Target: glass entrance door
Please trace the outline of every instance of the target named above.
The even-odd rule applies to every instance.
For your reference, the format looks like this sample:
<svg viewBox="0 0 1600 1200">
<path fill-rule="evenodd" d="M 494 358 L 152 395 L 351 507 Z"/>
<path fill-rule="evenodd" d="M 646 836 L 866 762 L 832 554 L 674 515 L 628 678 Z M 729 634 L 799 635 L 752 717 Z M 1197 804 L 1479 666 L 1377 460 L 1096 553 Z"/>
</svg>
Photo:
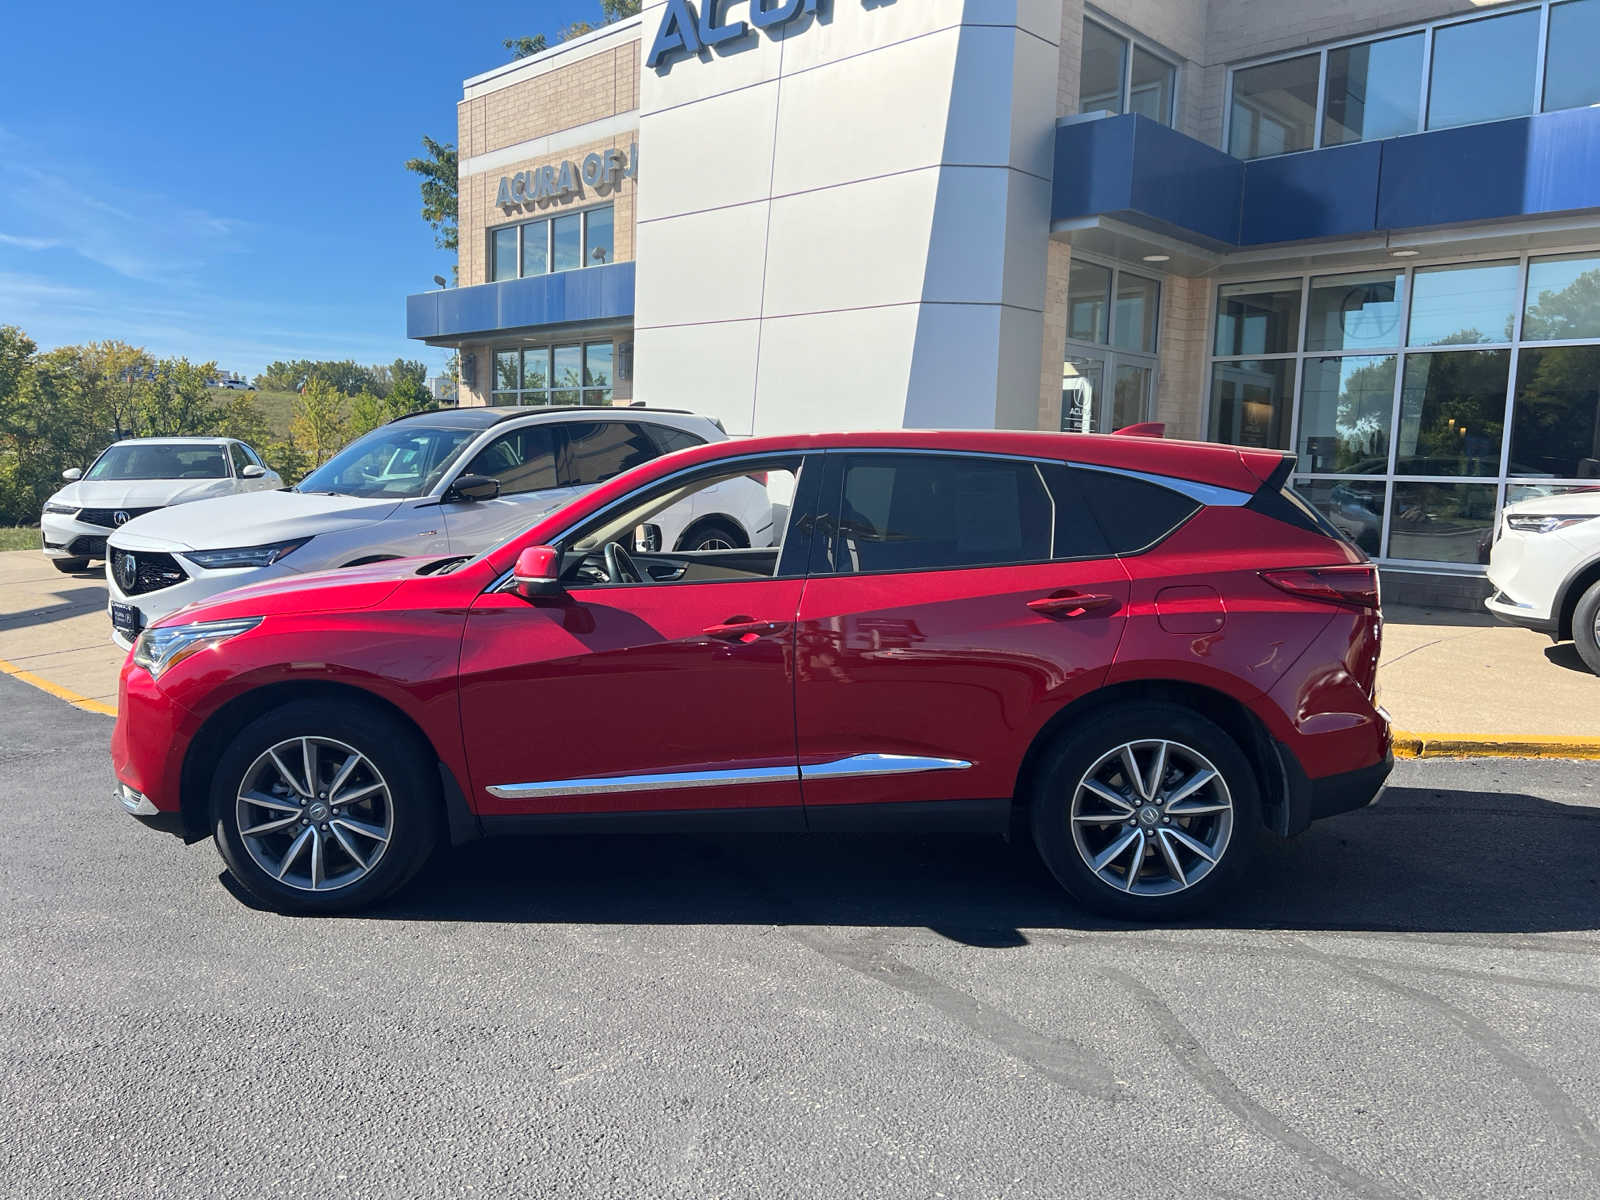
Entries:
<svg viewBox="0 0 1600 1200">
<path fill-rule="evenodd" d="M 1149 420 L 1153 408 L 1155 368 L 1153 362 L 1106 352 L 1069 347 L 1063 366 L 1061 428 L 1065 432 L 1104 433 Z"/>
</svg>

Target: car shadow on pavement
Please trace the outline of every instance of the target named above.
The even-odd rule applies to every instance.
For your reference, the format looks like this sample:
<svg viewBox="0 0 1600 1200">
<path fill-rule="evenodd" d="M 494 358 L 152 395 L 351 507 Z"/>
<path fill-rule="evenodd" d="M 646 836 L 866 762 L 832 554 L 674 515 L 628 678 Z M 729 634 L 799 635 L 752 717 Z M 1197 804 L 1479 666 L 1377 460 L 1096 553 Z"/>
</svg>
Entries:
<svg viewBox="0 0 1600 1200">
<path fill-rule="evenodd" d="M 51 603 L 19 612 L 0 614 L 0 632 L 14 631 L 46 625 L 106 609 L 107 595 L 103 582 L 100 586 L 88 585 L 56 589 L 47 593 Z"/>
<path fill-rule="evenodd" d="M 1549 662 L 1559 667 L 1583 674 L 1593 674 L 1578 652 L 1574 643 L 1565 642 L 1546 647 L 1542 652 Z"/>
<path fill-rule="evenodd" d="M 1026 944 L 1025 929 L 1114 929 L 1124 927 L 1085 912 L 1062 894 L 1030 849 L 993 839 L 932 836 L 670 836 L 528 837 L 477 843 L 440 853 L 414 883 L 386 904 L 357 915 L 382 919 L 582 924 L 763 924 L 819 926 L 922 926 L 972 946 L 1000 948 Z M 1600 809 L 1566 806 L 1526 795 L 1395 787 L 1375 807 L 1326 821 L 1290 842 L 1265 841 L 1248 885 L 1197 926 L 1211 928 L 1479 933 L 1578 931 L 1600 929 Z"/>
</svg>

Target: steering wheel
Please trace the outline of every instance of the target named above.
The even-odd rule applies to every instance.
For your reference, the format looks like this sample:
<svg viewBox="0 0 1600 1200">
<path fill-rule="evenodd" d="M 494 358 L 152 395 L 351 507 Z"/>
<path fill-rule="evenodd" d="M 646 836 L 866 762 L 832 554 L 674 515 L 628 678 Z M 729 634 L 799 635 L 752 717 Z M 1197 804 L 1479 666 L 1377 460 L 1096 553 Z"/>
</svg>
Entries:
<svg viewBox="0 0 1600 1200">
<path fill-rule="evenodd" d="M 640 571 L 627 548 L 614 540 L 605 545 L 603 553 L 607 576 L 612 584 L 653 582 L 653 578 Z"/>
</svg>

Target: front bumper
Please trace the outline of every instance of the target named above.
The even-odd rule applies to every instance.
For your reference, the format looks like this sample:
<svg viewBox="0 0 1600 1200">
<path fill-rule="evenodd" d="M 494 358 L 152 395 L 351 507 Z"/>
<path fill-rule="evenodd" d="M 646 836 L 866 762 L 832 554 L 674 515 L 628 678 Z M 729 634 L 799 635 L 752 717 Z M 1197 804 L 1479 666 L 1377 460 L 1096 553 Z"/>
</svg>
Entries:
<svg viewBox="0 0 1600 1200">
<path fill-rule="evenodd" d="M 1503 592 L 1499 591 L 1484 601 L 1486 609 L 1500 622 L 1547 634 L 1553 638 L 1558 635 L 1558 622 L 1556 618 L 1532 605 L 1520 603 L 1512 599 Z"/>
<path fill-rule="evenodd" d="M 150 828 L 188 840 L 185 820 L 181 812 L 162 812 L 147 797 L 120 781 L 115 792 L 125 811 Z"/>
<path fill-rule="evenodd" d="M 104 527 L 80 521 L 72 517 L 56 514 L 42 514 L 41 520 L 42 551 L 47 558 L 80 558 L 103 559 L 106 554 L 106 541 L 112 531 Z"/>
</svg>

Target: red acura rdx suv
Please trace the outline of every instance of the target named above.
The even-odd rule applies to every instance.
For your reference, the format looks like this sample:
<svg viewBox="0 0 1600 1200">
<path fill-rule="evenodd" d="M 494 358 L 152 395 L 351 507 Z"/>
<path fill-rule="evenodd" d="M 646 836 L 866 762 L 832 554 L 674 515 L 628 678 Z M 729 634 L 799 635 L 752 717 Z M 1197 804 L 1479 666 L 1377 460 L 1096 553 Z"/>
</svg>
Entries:
<svg viewBox="0 0 1600 1200">
<path fill-rule="evenodd" d="M 497 548 L 473 558 L 407 559 L 246 587 L 180 611 L 142 633 L 123 670 L 112 751 L 122 804 L 139 819 L 194 841 L 211 833 L 239 885 L 277 909 L 323 913 L 372 903 L 406 883 L 442 839 L 626 827 L 656 829 L 1029 831 L 1049 869 L 1081 903 L 1129 919 L 1164 919 L 1194 911 L 1246 876 L 1263 833 L 1293 836 L 1315 819 L 1371 803 L 1392 767 L 1390 728 L 1373 699 L 1381 626 L 1375 567 L 1286 485 L 1294 460 L 1280 453 L 1120 436 L 906 431 L 764 438 L 685 449 L 620 475 Z M 769 544 L 669 553 L 653 519 L 673 506 L 715 506 L 718 487 L 763 482 L 774 511 Z"/>
</svg>

